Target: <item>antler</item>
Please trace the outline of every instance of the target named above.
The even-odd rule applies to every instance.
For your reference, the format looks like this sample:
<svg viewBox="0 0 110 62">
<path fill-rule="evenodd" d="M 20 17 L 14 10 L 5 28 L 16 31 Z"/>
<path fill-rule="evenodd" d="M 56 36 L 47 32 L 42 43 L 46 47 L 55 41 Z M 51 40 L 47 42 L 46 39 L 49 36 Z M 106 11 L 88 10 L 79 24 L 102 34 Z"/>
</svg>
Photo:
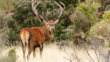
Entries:
<svg viewBox="0 0 110 62">
<path fill-rule="evenodd" d="M 38 14 L 38 9 L 36 9 L 37 5 L 38 7 L 39 1 L 36 6 L 33 1 L 33 0 L 32 1 L 32 9 L 35 14 L 40 18 L 44 20 L 45 23 L 47 20 L 47 19 L 42 16 Z M 59 16 L 58 16 L 52 20 L 56 20 L 60 17 L 61 17 L 62 14 L 65 8 L 65 3 L 64 5 L 61 1 L 60 3 L 63 5 L 63 9 L 60 4 L 58 4 L 55 0 L 55 4 L 59 7 L 60 7 L 61 12 L 60 12 Z M 42 13 L 42 15 L 43 15 L 43 14 Z"/>
<path fill-rule="evenodd" d="M 35 8 L 37 7 L 39 3 L 38 1 L 37 5 L 35 5 L 33 0 L 32 1 L 32 10 L 35 14 L 36 15 L 40 18 L 44 20 L 45 23 L 47 21 L 46 18 L 45 18 L 42 16 L 38 14 L 38 9 Z"/>
<path fill-rule="evenodd" d="M 60 16 L 61 17 L 62 14 L 65 9 L 65 4 L 61 2 L 60 2 L 63 6 L 64 8 L 61 7 L 60 4 L 58 4 L 55 0 L 55 4 L 60 7 L 61 12 L 60 15 L 53 19 L 53 20 L 57 20 Z"/>
</svg>

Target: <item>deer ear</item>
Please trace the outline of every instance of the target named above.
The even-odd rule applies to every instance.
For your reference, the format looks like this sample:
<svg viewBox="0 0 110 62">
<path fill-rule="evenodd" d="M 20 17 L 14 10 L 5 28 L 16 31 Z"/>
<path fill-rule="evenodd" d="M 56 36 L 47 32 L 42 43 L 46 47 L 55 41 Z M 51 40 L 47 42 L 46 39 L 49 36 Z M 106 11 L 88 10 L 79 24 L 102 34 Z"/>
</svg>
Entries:
<svg viewBox="0 0 110 62">
<path fill-rule="evenodd" d="M 55 20 L 54 24 L 56 24 L 60 21 L 59 20 L 60 19 Z"/>
<path fill-rule="evenodd" d="M 47 24 L 46 20 L 43 20 L 44 23 Z"/>
</svg>

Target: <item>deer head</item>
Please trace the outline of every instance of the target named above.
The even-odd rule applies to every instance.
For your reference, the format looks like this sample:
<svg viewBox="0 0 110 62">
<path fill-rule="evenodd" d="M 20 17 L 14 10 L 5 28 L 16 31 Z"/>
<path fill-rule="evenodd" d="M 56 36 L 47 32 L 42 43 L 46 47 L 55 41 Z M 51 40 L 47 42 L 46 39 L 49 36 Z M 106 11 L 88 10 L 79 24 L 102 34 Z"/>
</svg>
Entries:
<svg viewBox="0 0 110 62">
<path fill-rule="evenodd" d="M 49 20 L 42 15 L 39 15 L 38 13 L 38 9 L 36 9 L 37 5 L 38 7 L 39 1 L 36 6 L 33 1 L 33 0 L 32 1 L 32 9 L 36 16 L 37 16 L 42 19 L 43 19 L 43 21 L 45 24 L 49 32 L 50 31 L 54 31 L 55 29 L 55 23 L 56 25 L 59 21 L 59 16 L 60 18 L 65 8 L 65 5 L 61 2 L 60 2 L 63 6 L 64 8 L 61 7 L 60 4 L 59 5 L 56 1 L 55 4 L 59 7 L 60 7 L 61 12 L 60 13 L 57 17 L 52 19 L 53 20 Z"/>
</svg>

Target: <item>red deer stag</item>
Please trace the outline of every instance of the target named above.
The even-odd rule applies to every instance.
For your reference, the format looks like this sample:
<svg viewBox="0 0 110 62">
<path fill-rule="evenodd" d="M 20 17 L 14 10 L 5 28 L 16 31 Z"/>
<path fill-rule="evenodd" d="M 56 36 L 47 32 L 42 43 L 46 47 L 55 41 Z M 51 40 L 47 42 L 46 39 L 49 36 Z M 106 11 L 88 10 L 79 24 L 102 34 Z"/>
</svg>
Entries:
<svg viewBox="0 0 110 62">
<path fill-rule="evenodd" d="M 26 59 L 25 55 L 26 47 L 28 47 L 28 51 L 27 60 L 29 60 L 29 57 L 32 52 L 33 52 L 33 57 L 37 56 L 36 55 L 35 52 L 35 48 L 38 47 L 39 47 L 40 51 L 40 56 L 41 56 L 43 48 L 43 45 L 44 41 L 48 41 L 48 42 L 52 40 L 53 38 L 53 33 L 55 29 L 55 24 L 57 24 L 59 20 L 59 16 L 60 18 L 65 8 L 65 5 L 61 2 L 60 2 L 63 6 L 64 8 L 61 7 L 60 4 L 59 5 L 56 1 L 55 4 L 59 7 L 60 7 L 61 12 L 57 17 L 52 20 L 48 20 L 42 16 L 38 14 L 38 9 L 36 9 L 37 5 L 38 7 L 39 1 L 36 6 L 33 2 L 33 0 L 32 1 L 32 10 L 35 14 L 37 16 L 42 19 L 44 20 L 42 21 L 46 24 L 41 27 L 37 27 L 27 28 L 22 28 L 19 34 L 19 37 L 20 39 L 23 52 L 23 56 L 24 60 Z"/>
</svg>

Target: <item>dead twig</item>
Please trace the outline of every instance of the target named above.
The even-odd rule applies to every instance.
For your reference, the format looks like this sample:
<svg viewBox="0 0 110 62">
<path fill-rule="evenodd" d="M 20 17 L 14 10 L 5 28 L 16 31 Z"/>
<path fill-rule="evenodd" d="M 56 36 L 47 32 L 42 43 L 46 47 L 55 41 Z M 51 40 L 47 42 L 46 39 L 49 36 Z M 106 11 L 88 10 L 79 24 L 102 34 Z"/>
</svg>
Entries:
<svg viewBox="0 0 110 62">
<path fill-rule="evenodd" d="M 110 62 L 110 51 L 108 51 L 107 60 L 107 62 Z"/>
<path fill-rule="evenodd" d="M 91 58 L 93 62 L 95 62 L 90 55 L 88 51 L 84 48 L 84 49 L 87 53 L 90 58 Z"/>
<path fill-rule="evenodd" d="M 83 46 L 84 49 L 87 53 L 90 58 L 90 60 L 91 58 L 93 62 L 95 62 L 92 58 L 89 53 L 86 49 L 87 49 L 86 46 L 85 42 Z"/>
<path fill-rule="evenodd" d="M 72 62 L 71 58 L 70 57 L 64 49 L 65 54 L 69 57 L 69 59 L 65 58 L 66 59 L 70 61 L 71 62 Z"/>
<path fill-rule="evenodd" d="M 97 51 L 96 53 L 96 49 L 95 48 L 95 52 L 98 62 L 100 62 L 98 56 Z"/>
</svg>

